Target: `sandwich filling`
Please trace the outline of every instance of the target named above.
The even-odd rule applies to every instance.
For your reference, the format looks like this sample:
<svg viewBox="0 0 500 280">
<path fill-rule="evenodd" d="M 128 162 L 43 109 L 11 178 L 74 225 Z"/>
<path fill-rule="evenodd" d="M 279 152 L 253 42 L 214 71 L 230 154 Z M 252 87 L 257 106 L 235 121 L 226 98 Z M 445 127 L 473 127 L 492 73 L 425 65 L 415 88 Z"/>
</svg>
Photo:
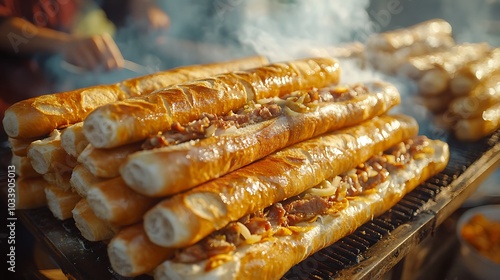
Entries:
<svg viewBox="0 0 500 280">
<path fill-rule="evenodd" d="M 366 86 L 359 84 L 347 87 L 336 87 L 317 89 L 315 88 L 308 91 L 297 91 L 285 96 L 259 100 L 256 102 L 251 102 L 241 109 L 235 112 L 232 111 L 225 115 L 221 116 L 210 114 L 203 114 L 200 119 L 196 120 L 184 125 L 177 123 L 173 124 L 171 130 L 165 132 L 161 132 L 156 135 L 150 137 L 143 143 L 142 148 L 146 150 L 151 149 L 180 144 L 188 141 L 203 139 L 208 137 L 221 135 L 233 132 L 240 128 L 250 125 L 263 122 L 286 114 L 290 115 L 312 111 L 319 103 L 332 102 L 342 102 L 351 100 L 355 97 L 369 93 L 369 89 Z"/>
<path fill-rule="evenodd" d="M 390 176 L 414 172 L 410 166 L 415 166 L 415 161 L 433 157 L 435 152 L 428 138 L 424 136 L 419 136 L 404 141 L 380 154 L 374 156 L 364 163 L 345 173 L 325 181 L 297 196 L 292 197 L 286 200 L 272 205 L 262 210 L 246 216 L 237 221 L 231 223 L 222 229 L 214 232 L 196 244 L 177 250 L 173 261 L 183 263 L 196 263 L 207 259 L 206 270 L 210 270 L 231 259 L 231 256 L 239 246 L 265 241 L 280 236 L 285 236 L 309 230 L 312 224 L 324 215 L 334 215 L 349 206 L 349 202 L 352 198 L 369 194 L 377 191 L 377 187 L 383 185 L 390 180 L 396 180 Z M 403 181 L 408 179 L 403 177 Z"/>
</svg>

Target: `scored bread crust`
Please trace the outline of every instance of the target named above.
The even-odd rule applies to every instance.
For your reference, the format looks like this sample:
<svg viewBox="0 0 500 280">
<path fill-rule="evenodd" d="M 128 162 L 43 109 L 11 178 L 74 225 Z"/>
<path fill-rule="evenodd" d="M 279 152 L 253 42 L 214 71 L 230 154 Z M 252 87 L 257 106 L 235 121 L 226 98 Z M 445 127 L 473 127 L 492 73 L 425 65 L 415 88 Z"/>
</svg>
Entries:
<svg viewBox="0 0 500 280">
<path fill-rule="evenodd" d="M 91 113 L 84 121 L 84 133 L 91 144 L 98 148 L 110 148 L 142 140 L 161 131 L 169 130 L 175 122 L 183 124 L 198 118 L 204 113 L 221 115 L 240 108 L 250 101 L 286 94 L 296 90 L 327 86 L 338 82 L 340 74 L 340 69 L 337 61 L 329 58 L 315 58 L 272 64 L 248 70 L 228 73 L 167 88 L 145 96 L 126 100 L 102 106 Z"/>
<path fill-rule="evenodd" d="M 400 102 L 399 92 L 394 86 L 386 83 L 376 82 L 366 84 L 369 90 L 369 94 L 364 94 L 351 100 L 342 102 L 330 102 L 319 104 L 318 108 L 310 112 L 291 114 L 285 114 L 274 119 L 242 128 L 233 133 L 206 138 L 199 141 L 139 152 L 130 155 L 123 165 L 120 172 L 126 183 L 137 192 L 150 196 L 164 196 L 183 191 L 251 163 L 273 152 L 285 147 L 342 127 L 348 127 L 382 114 Z"/>
<path fill-rule="evenodd" d="M 221 228 L 230 222 L 277 202 L 298 194 L 326 179 L 347 171 L 370 158 L 374 154 L 382 151 L 405 139 L 416 135 L 418 131 L 418 124 L 413 118 L 401 115 L 399 116 L 380 116 L 356 126 L 331 133 L 293 145 L 215 180 L 210 181 L 185 192 L 168 198 L 159 203 L 144 215 L 144 223 L 146 231 L 151 241 L 159 245 L 169 247 L 181 247 L 193 244 L 215 230 Z"/>
<path fill-rule="evenodd" d="M 3 122 L 4 129 L 9 137 L 20 138 L 40 137 L 49 133 L 54 129 L 82 121 L 91 111 L 100 106 L 123 99 L 147 94 L 162 88 L 191 80 L 231 71 L 256 67 L 269 63 L 263 56 L 253 56 L 219 63 L 180 67 L 165 71 L 127 80 L 116 84 L 95 86 L 66 92 L 45 95 L 28 99 L 15 103 L 6 110 Z"/>
<path fill-rule="evenodd" d="M 410 175 L 399 176 L 392 174 L 386 182 L 376 187 L 376 192 L 371 192 L 350 198 L 348 207 L 332 215 L 324 215 L 314 222 L 301 224 L 310 227 L 308 230 L 287 236 L 279 236 L 266 241 L 239 247 L 230 260 L 212 270 L 206 271 L 207 261 L 191 264 L 177 263 L 168 259 L 155 269 L 155 279 L 278 279 L 295 265 L 321 249 L 330 245 L 353 232 L 363 224 L 385 212 L 397 203 L 407 193 L 424 181 L 443 170 L 446 166 L 449 158 L 449 152 L 447 144 L 438 140 L 430 140 L 436 156 L 426 157 L 417 160 Z"/>
</svg>

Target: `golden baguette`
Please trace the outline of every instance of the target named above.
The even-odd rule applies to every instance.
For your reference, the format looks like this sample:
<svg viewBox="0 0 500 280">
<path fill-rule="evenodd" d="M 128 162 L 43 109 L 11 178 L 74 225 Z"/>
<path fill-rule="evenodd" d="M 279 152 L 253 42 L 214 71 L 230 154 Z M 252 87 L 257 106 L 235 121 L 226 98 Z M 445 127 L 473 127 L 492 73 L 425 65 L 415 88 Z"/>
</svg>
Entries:
<svg viewBox="0 0 500 280">
<path fill-rule="evenodd" d="M 129 155 L 137 151 L 141 150 L 141 142 L 139 142 L 108 149 L 102 149 L 96 148 L 90 144 L 82 152 L 78 158 L 78 160 L 89 172 L 95 176 L 105 178 L 113 178 L 120 175 L 120 167 L 125 161 L 128 156 Z"/>
<path fill-rule="evenodd" d="M 145 196 L 138 193 L 129 188 L 123 181 L 121 177 L 119 177 L 97 183 L 91 186 L 87 193 L 87 200 L 89 205 L 93 211 L 98 217 L 115 225 L 124 226 L 134 224 L 142 220 L 144 213 L 158 202 L 159 199 Z"/>
<path fill-rule="evenodd" d="M 13 154 L 12 156 L 11 163 L 15 168 L 15 171 L 16 175 L 26 178 L 33 177 L 40 177 L 40 174 L 34 170 L 31 164 L 31 160 L 28 157 L 24 156 L 24 157 Z"/>
<path fill-rule="evenodd" d="M 16 209 L 32 209 L 41 207 L 47 205 L 47 200 L 45 194 L 45 188 L 51 186 L 48 182 L 41 177 L 29 178 L 21 177 L 16 180 Z"/>
<path fill-rule="evenodd" d="M 171 257 L 174 250 L 169 248 L 162 247 L 155 244 L 150 241 L 145 232 L 142 223 L 137 224 L 120 230 L 120 232 L 113 237 L 108 245 L 107 250 L 111 265 L 114 271 L 123 276 L 132 277 L 151 272 L 162 262 Z"/>
<path fill-rule="evenodd" d="M 297 195 L 326 179 L 347 171 L 370 158 L 374 153 L 381 152 L 405 139 L 417 135 L 418 125 L 414 119 L 406 116 L 382 116 L 352 127 L 334 132 L 293 145 L 217 179 L 198 186 L 186 192 L 166 198 L 155 206 L 144 215 L 144 225 L 149 238 L 156 244 L 167 247 L 181 247 L 193 244 L 217 229 L 221 228 L 230 222 L 292 196 Z"/>
<path fill-rule="evenodd" d="M 38 137 L 48 134 L 55 129 L 82 121 L 91 111 L 100 106 L 116 101 L 137 96 L 148 94 L 155 90 L 192 80 L 232 71 L 257 67 L 268 63 L 267 58 L 260 56 L 252 56 L 220 63 L 184 66 L 136 78 L 129 79 L 122 82 L 110 85 L 101 85 L 60 93 L 44 95 L 17 102 L 7 109 L 3 121 L 3 126 L 8 136 L 14 138 L 27 138 Z"/>
<path fill-rule="evenodd" d="M 473 118 L 467 119 L 459 119 L 454 127 L 455 136 L 460 140 L 465 141 L 476 141 L 491 134 L 500 128 L 500 103 L 498 103 L 485 110 L 480 117 Z"/>
<path fill-rule="evenodd" d="M 59 130 L 54 130 L 49 137 L 32 142 L 28 149 L 27 155 L 34 169 L 40 174 L 53 173 L 51 172 L 62 173 L 69 172 L 73 169 L 77 162 L 75 158 L 66 153 L 66 152 L 61 145 L 61 134 Z"/>
<path fill-rule="evenodd" d="M 234 126 L 227 129 L 221 129 L 221 135 L 201 138 L 197 141 L 192 141 L 150 150 L 141 151 L 130 155 L 123 163 L 121 170 L 121 174 L 126 183 L 136 191 L 145 195 L 158 197 L 170 195 L 188 189 L 212 179 L 217 178 L 257 160 L 287 146 L 309 139 L 327 132 L 355 125 L 372 118 L 383 114 L 400 102 L 399 92 L 394 85 L 381 82 L 368 82 L 362 85 L 358 84 L 321 89 L 305 92 L 300 91 L 294 92 L 297 96 L 284 99 L 273 99 L 272 103 L 284 103 L 280 109 L 282 113 L 271 119 L 238 128 Z M 329 101 L 293 102 L 294 98 L 301 100 L 315 94 L 320 94 Z M 216 127 L 218 122 L 214 122 L 210 127 Z M 239 114 L 229 114 L 234 117 Z M 255 111 L 249 110 L 253 115 Z"/>
<path fill-rule="evenodd" d="M 78 158 L 79 154 L 82 152 L 89 143 L 85 136 L 83 132 L 83 122 L 79 122 L 69 126 L 62 131 L 61 138 L 61 145 L 64 150 L 70 155 L 75 158 Z"/>
<path fill-rule="evenodd" d="M 85 198 L 90 187 L 94 184 L 105 181 L 107 179 L 94 176 L 86 167 L 80 164 L 74 168 L 70 178 L 69 182 L 72 188 L 81 196 Z"/>
<path fill-rule="evenodd" d="M 93 212 L 89 206 L 85 198 L 82 198 L 75 206 L 72 211 L 72 215 L 76 226 L 79 230 L 82 236 L 86 239 L 90 241 L 101 241 L 110 239 L 119 231 L 119 227 L 111 225 L 110 223 L 99 218 Z"/>
<path fill-rule="evenodd" d="M 51 185 L 45 188 L 45 193 L 47 201 L 47 205 L 49 209 L 56 218 L 60 220 L 65 220 L 73 217 L 72 211 L 81 198 L 78 194 L 70 189 L 66 190 Z"/>
<path fill-rule="evenodd" d="M 481 117 L 484 111 L 496 104 L 500 102 L 500 71 L 496 75 L 492 75 L 483 80 L 483 82 L 475 86 L 471 92 L 466 95 L 454 98 L 449 107 L 449 112 L 461 118 L 468 119 Z"/>
<path fill-rule="evenodd" d="M 203 114 L 214 114 L 221 115 L 240 108 L 251 101 L 287 94 L 293 91 L 310 89 L 314 87 L 324 87 L 338 82 L 340 74 L 340 67 L 336 60 L 329 58 L 312 58 L 268 65 L 244 71 L 228 73 L 171 87 L 145 96 L 113 103 L 102 106 L 93 111 L 84 121 L 84 133 L 91 144 L 97 148 L 110 148 L 136 142 L 144 139 L 161 131 L 169 130 L 174 123 L 184 124 L 199 118 Z"/>
</svg>

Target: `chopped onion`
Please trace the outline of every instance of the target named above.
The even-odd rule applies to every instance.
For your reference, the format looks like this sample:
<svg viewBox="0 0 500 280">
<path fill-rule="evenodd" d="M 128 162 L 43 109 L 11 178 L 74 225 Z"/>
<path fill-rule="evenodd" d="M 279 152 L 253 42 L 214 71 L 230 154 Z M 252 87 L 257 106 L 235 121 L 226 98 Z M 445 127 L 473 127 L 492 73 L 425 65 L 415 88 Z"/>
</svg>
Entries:
<svg viewBox="0 0 500 280">
<path fill-rule="evenodd" d="M 206 127 L 205 133 L 205 137 L 209 137 L 214 135 L 216 130 L 217 130 L 217 129 L 216 125 L 213 124 L 211 125 L 207 128 Z"/>
<path fill-rule="evenodd" d="M 223 135 L 236 133 L 238 130 L 239 129 L 235 126 L 230 126 L 229 128 L 225 129 L 220 129 L 217 131 L 217 135 Z"/>
<path fill-rule="evenodd" d="M 239 222 L 236 223 L 240 230 L 241 235 L 242 235 L 246 242 L 250 244 L 255 243 L 261 240 L 263 238 L 259 235 L 252 235 L 247 227 L 243 224 Z"/>
<path fill-rule="evenodd" d="M 340 186 L 341 177 L 340 176 L 336 176 L 336 177 L 332 179 L 332 181 L 325 180 L 316 187 L 310 189 L 306 191 L 306 193 L 326 197 L 335 195 L 339 186 Z"/>
</svg>

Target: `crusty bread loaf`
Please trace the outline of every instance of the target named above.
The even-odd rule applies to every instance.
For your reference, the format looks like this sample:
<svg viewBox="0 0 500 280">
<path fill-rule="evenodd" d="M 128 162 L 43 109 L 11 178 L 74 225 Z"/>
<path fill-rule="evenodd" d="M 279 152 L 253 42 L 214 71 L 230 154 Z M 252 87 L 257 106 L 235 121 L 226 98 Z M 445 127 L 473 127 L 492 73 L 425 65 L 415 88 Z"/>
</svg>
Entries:
<svg viewBox="0 0 500 280">
<path fill-rule="evenodd" d="M 101 219 L 96 216 L 90 208 L 86 200 L 87 199 L 82 198 L 75 206 L 72 212 L 73 217 L 76 226 L 79 230 L 82 236 L 86 239 L 90 241 L 101 241 L 110 239 L 119 231 L 119 227 L 113 226 L 108 222 Z"/>
<path fill-rule="evenodd" d="M 171 257 L 173 253 L 173 249 L 162 247 L 151 242 L 148 238 L 144 230 L 142 222 L 137 224 L 127 227 L 119 231 L 119 233 L 111 239 L 107 250 L 111 265 L 114 271 L 123 276 L 132 277 L 151 272 L 162 262 Z"/>
<path fill-rule="evenodd" d="M 459 70 L 450 82 L 450 91 L 455 95 L 467 95 L 472 90 L 479 84 L 492 75 L 500 75 L 500 48 L 495 48 L 483 57 L 466 65 Z"/>
<path fill-rule="evenodd" d="M 429 37 L 436 36 L 452 36 L 452 27 L 448 22 L 442 19 L 433 19 L 408 27 L 374 34 L 367 39 L 367 48 L 376 50 L 393 51 L 410 46 Z"/>
<path fill-rule="evenodd" d="M 61 134 L 59 130 L 54 130 L 49 137 L 32 142 L 28 149 L 27 157 L 31 160 L 32 167 L 40 174 L 44 174 L 53 172 L 62 173 L 71 172 L 71 171 L 77 163 L 76 159 L 68 154 L 66 152 L 61 145 Z"/>
<path fill-rule="evenodd" d="M 62 131 L 61 138 L 61 145 L 66 152 L 74 158 L 78 158 L 79 155 L 85 148 L 89 143 L 85 136 L 83 132 L 83 122 L 79 122 L 69 126 Z"/>
<path fill-rule="evenodd" d="M 454 131 L 455 135 L 459 140 L 468 141 L 476 141 L 491 134 L 500 128 L 500 103 L 486 109 L 480 117 L 473 118 L 467 119 L 459 119 L 454 127 Z"/>
<path fill-rule="evenodd" d="M 314 253 L 346 236 L 365 223 L 387 211 L 405 195 L 421 183 L 444 169 L 449 159 L 449 150 L 445 142 L 433 140 L 431 145 L 434 149 L 434 154 L 419 158 L 414 165 L 403 167 L 396 172 L 392 171 L 386 183 L 377 186 L 374 191 L 349 198 L 349 206 L 336 213 L 323 215 L 313 221 L 300 223 L 296 227 L 300 228 L 288 235 L 266 238 L 259 242 L 238 247 L 233 254 L 224 254 L 225 258 L 220 257 L 219 262 L 212 266 L 206 261 L 191 263 L 184 263 L 168 260 L 158 266 L 155 272 L 155 279 L 258 279 L 279 279 L 294 265 L 302 261 Z M 210 261 L 217 260 L 214 255 Z"/>
<path fill-rule="evenodd" d="M 15 168 L 15 174 L 24 178 L 35 177 L 40 177 L 40 174 L 34 170 L 31 164 L 31 160 L 28 157 L 24 156 L 24 157 L 13 154 L 12 156 L 11 163 Z"/>
<path fill-rule="evenodd" d="M 255 56 L 224 62 L 211 64 L 186 66 L 152 74 L 144 77 L 135 78 L 111 85 L 100 85 L 61 93 L 49 94 L 24 100 L 14 104 L 6 110 L 3 122 L 4 129 L 9 137 L 20 138 L 40 137 L 49 133 L 55 129 L 82 121 L 92 111 L 99 106 L 127 98 L 148 94 L 156 90 L 172 85 L 221 73 L 261 66 L 267 63 L 267 58 L 260 56 Z"/>
<path fill-rule="evenodd" d="M 221 228 L 230 222 L 292 196 L 296 195 L 326 179 L 347 171 L 370 158 L 374 153 L 382 151 L 409 137 L 416 135 L 418 131 L 418 126 L 415 120 L 406 116 L 389 117 L 381 116 L 353 127 L 341 130 L 293 145 L 215 180 L 210 181 L 183 193 L 167 198 L 148 211 L 144 217 L 145 229 L 151 241 L 159 245 L 169 247 L 181 247 L 192 244 L 214 231 Z"/>
<path fill-rule="evenodd" d="M 114 148 L 106 149 L 99 149 L 90 144 L 84 149 L 78 158 L 78 160 L 89 172 L 95 176 L 103 178 L 113 178 L 120 175 L 119 169 L 129 155 L 137 151 L 141 150 L 141 142 L 134 143 L 125 145 Z"/>
<path fill-rule="evenodd" d="M 473 90 L 466 95 L 454 98 L 449 107 L 449 112 L 461 118 L 478 118 L 482 116 L 484 111 L 496 104 L 500 102 L 500 72 L 497 74 L 484 79 L 483 82 L 474 87 Z"/>
<path fill-rule="evenodd" d="M 70 178 L 69 182 L 72 188 L 81 196 L 85 198 L 87 195 L 87 193 L 91 186 L 100 182 L 107 180 L 106 178 L 100 178 L 95 176 L 89 171 L 81 163 L 74 168 Z"/>
<path fill-rule="evenodd" d="M 115 225 L 124 226 L 134 224 L 142 220 L 144 213 L 158 202 L 158 199 L 145 196 L 137 193 L 125 185 L 121 177 L 118 177 L 113 179 L 108 180 L 92 185 L 88 191 L 86 198 L 90 207 L 96 215 L 98 217 Z"/>
<path fill-rule="evenodd" d="M 319 103 L 317 108 L 308 112 L 292 114 L 284 114 L 274 119 L 241 128 L 235 132 L 207 138 L 198 141 L 133 153 L 125 162 L 121 170 L 121 175 L 127 184 L 138 192 L 150 196 L 164 196 L 183 191 L 251 163 L 273 152 L 285 147 L 342 127 L 348 127 L 382 114 L 399 103 L 400 99 L 398 90 L 393 85 L 378 82 L 364 84 L 363 91 L 356 91 L 358 96 L 347 101 Z M 360 88 L 358 84 L 350 88 Z"/>
<path fill-rule="evenodd" d="M 483 56 L 489 52 L 492 48 L 486 43 L 465 43 L 463 44 L 457 45 L 448 50 L 410 58 L 401 68 L 401 73 L 413 79 L 418 80 L 428 71 L 432 69 L 442 69 L 448 73 L 456 72 L 457 71 L 468 63 Z"/>
<path fill-rule="evenodd" d="M 29 145 L 34 141 L 39 140 L 46 137 L 36 138 L 17 139 L 9 137 L 8 139 L 9 145 L 13 154 L 17 156 L 24 157 L 26 158 Z"/>
<path fill-rule="evenodd" d="M 47 201 L 47 205 L 49 209 L 56 218 L 60 220 L 65 220 L 73 217 L 72 211 L 81 198 L 77 193 L 70 189 L 66 190 L 51 185 L 45 188 L 45 193 Z"/>
<path fill-rule="evenodd" d="M 16 204 L 16 209 L 33 209 L 48 205 L 45 194 L 45 188 L 51 185 L 41 177 L 28 178 L 24 177 L 19 177 L 16 181 L 16 198 L 15 202 Z"/>
<path fill-rule="evenodd" d="M 102 106 L 91 113 L 84 121 L 84 134 L 94 147 L 101 148 L 110 148 L 139 141 L 151 135 L 170 129 L 175 122 L 183 124 L 200 117 L 202 113 L 217 114 L 224 114 L 242 107 L 250 101 L 286 94 L 296 90 L 322 87 L 338 82 L 340 74 L 339 66 L 336 60 L 328 58 L 314 58 L 273 64 L 244 71 L 233 72 L 175 86 L 159 91 L 143 97 L 131 99 Z"/>
</svg>

